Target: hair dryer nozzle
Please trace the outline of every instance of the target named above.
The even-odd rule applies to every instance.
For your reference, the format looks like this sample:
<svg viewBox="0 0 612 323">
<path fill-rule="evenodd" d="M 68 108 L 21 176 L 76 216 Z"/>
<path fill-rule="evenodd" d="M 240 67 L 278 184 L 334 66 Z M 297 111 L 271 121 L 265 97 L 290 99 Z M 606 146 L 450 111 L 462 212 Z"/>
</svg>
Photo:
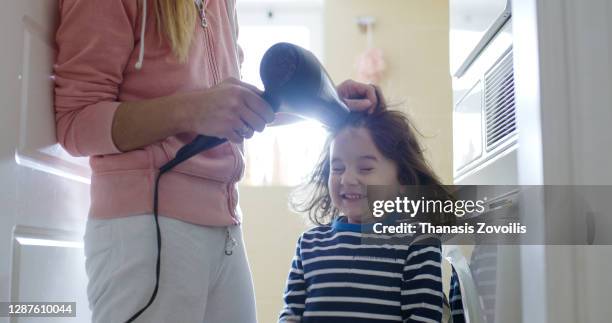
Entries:
<svg viewBox="0 0 612 323">
<path fill-rule="evenodd" d="M 265 88 L 265 95 L 270 104 L 279 111 L 289 113 L 310 119 L 315 119 L 328 127 L 332 128 L 343 122 L 349 114 L 349 110 L 342 100 L 338 97 L 334 84 L 324 68 L 312 53 L 298 46 L 287 43 L 278 43 L 273 46 L 265 53 L 260 66 L 260 75 Z"/>
</svg>

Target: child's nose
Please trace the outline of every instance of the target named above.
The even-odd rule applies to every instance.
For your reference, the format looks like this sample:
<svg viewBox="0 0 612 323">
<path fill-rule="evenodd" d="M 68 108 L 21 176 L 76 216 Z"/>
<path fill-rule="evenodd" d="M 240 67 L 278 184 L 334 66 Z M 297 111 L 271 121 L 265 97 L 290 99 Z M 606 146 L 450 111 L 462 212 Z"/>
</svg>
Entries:
<svg viewBox="0 0 612 323">
<path fill-rule="evenodd" d="M 348 170 L 344 172 L 341 179 L 341 184 L 344 185 L 357 185 L 359 184 L 359 180 L 357 174 L 353 173 L 355 172 L 349 171 Z"/>
</svg>

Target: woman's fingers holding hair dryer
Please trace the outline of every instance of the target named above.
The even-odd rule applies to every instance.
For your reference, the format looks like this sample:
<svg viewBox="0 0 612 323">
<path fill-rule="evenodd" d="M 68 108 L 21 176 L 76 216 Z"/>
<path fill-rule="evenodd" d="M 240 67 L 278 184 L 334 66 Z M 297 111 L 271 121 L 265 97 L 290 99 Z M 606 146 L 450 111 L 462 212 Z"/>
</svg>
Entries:
<svg viewBox="0 0 612 323">
<path fill-rule="evenodd" d="M 243 82 L 238 79 L 231 77 L 223 81 L 229 83 L 241 86 L 243 86 L 251 90 L 257 94 L 257 95 L 261 96 L 263 95 L 263 91 L 262 91 L 255 86 L 251 84 L 244 82 Z"/>
<path fill-rule="evenodd" d="M 253 129 L 260 132 L 264 129 L 266 124 L 271 123 L 274 119 L 274 112 L 270 106 L 261 96 L 254 93 L 250 91 L 247 91 L 240 96 L 244 100 L 244 104 L 249 109 L 242 112 L 243 120 L 247 122 Z"/>
<path fill-rule="evenodd" d="M 190 102 L 187 113 L 190 120 L 188 130 L 202 134 L 227 139 L 236 143 L 242 142 L 244 138 L 251 138 L 254 131 L 262 132 L 266 124 L 274 121 L 274 113 L 271 107 L 260 95 L 261 91 L 252 86 L 235 79 L 228 79 L 208 90 L 193 92 L 190 96 Z"/>
<path fill-rule="evenodd" d="M 250 138 L 254 135 L 254 131 L 247 123 L 243 121 L 243 125 L 242 127 L 238 129 L 234 129 L 234 130 L 240 137 L 245 138 Z"/>
<path fill-rule="evenodd" d="M 238 87 L 238 91 L 237 96 L 243 98 L 246 102 L 247 107 L 260 116 L 264 121 L 264 125 L 270 123 L 274 120 L 275 116 L 274 112 L 271 106 L 263 98 L 264 92 L 259 89 L 253 85 L 241 81 L 232 77 L 230 77 L 220 84 L 228 83 L 226 84 L 232 84 Z M 257 131 L 261 131 L 264 129 L 262 128 Z M 244 91 L 245 89 L 251 91 Z"/>
</svg>

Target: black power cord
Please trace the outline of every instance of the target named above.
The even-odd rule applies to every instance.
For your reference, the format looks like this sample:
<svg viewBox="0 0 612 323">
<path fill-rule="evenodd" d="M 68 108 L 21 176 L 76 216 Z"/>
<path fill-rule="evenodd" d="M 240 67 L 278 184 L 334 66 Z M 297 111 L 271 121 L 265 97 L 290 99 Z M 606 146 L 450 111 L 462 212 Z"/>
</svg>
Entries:
<svg viewBox="0 0 612 323">
<path fill-rule="evenodd" d="M 154 191 L 154 201 L 153 210 L 157 236 L 157 250 L 156 273 L 156 283 L 152 294 L 147 304 L 126 321 L 126 323 L 132 322 L 137 318 L 152 304 L 156 297 L 159 287 L 159 281 L 161 266 L 161 233 L 158 218 L 158 193 L 159 183 L 161 176 L 179 164 L 198 153 L 215 147 L 227 141 L 226 140 L 214 137 L 199 135 L 190 143 L 181 148 L 177 153 L 176 157 L 161 167 L 156 177 Z"/>
<path fill-rule="evenodd" d="M 158 218 L 158 187 L 161 176 L 172 169 L 179 164 L 197 154 L 206 150 L 211 149 L 227 141 L 227 139 L 203 135 L 198 135 L 194 140 L 180 149 L 174 158 L 160 168 L 155 182 L 154 193 L 154 200 L 153 210 L 157 233 L 157 251 L 156 274 L 156 281 L 154 290 L 147 304 L 126 321 L 126 323 L 132 322 L 137 318 L 152 304 L 156 297 L 159 286 L 159 280 L 161 264 L 161 235 Z M 264 92 L 263 97 L 272 107 L 275 112 L 278 110 L 279 102 L 267 92 Z"/>
</svg>

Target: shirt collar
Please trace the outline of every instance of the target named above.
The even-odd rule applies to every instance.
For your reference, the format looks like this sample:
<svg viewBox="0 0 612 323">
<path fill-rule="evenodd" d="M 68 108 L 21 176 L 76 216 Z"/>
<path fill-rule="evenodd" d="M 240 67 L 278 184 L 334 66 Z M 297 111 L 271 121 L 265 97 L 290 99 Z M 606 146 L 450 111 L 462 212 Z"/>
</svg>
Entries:
<svg viewBox="0 0 612 323">
<path fill-rule="evenodd" d="M 333 222 L 332 227 L 337 231 L 345 231 L 361 233 L 374 233 L 373 228 L 374 224 L 378 222 L 365 223 L 357 224 L 348 222 L 348 217 L 344 216 L 338 216 Z"/>
<path fill-rule="evenodd" d="M 384 218 L 374 222 L 358 224 L 350 223 L 348 221 L 348 217 L 344 216 L 339 216 L 333 220 L 332 228 L 337 231 L 346 231 L 362 233 L 374 233 L 373 227 L 376 223 L 395 224 L 400 217 L 396 214 L 391 214 L 384 217 Z"/>
</svg>

